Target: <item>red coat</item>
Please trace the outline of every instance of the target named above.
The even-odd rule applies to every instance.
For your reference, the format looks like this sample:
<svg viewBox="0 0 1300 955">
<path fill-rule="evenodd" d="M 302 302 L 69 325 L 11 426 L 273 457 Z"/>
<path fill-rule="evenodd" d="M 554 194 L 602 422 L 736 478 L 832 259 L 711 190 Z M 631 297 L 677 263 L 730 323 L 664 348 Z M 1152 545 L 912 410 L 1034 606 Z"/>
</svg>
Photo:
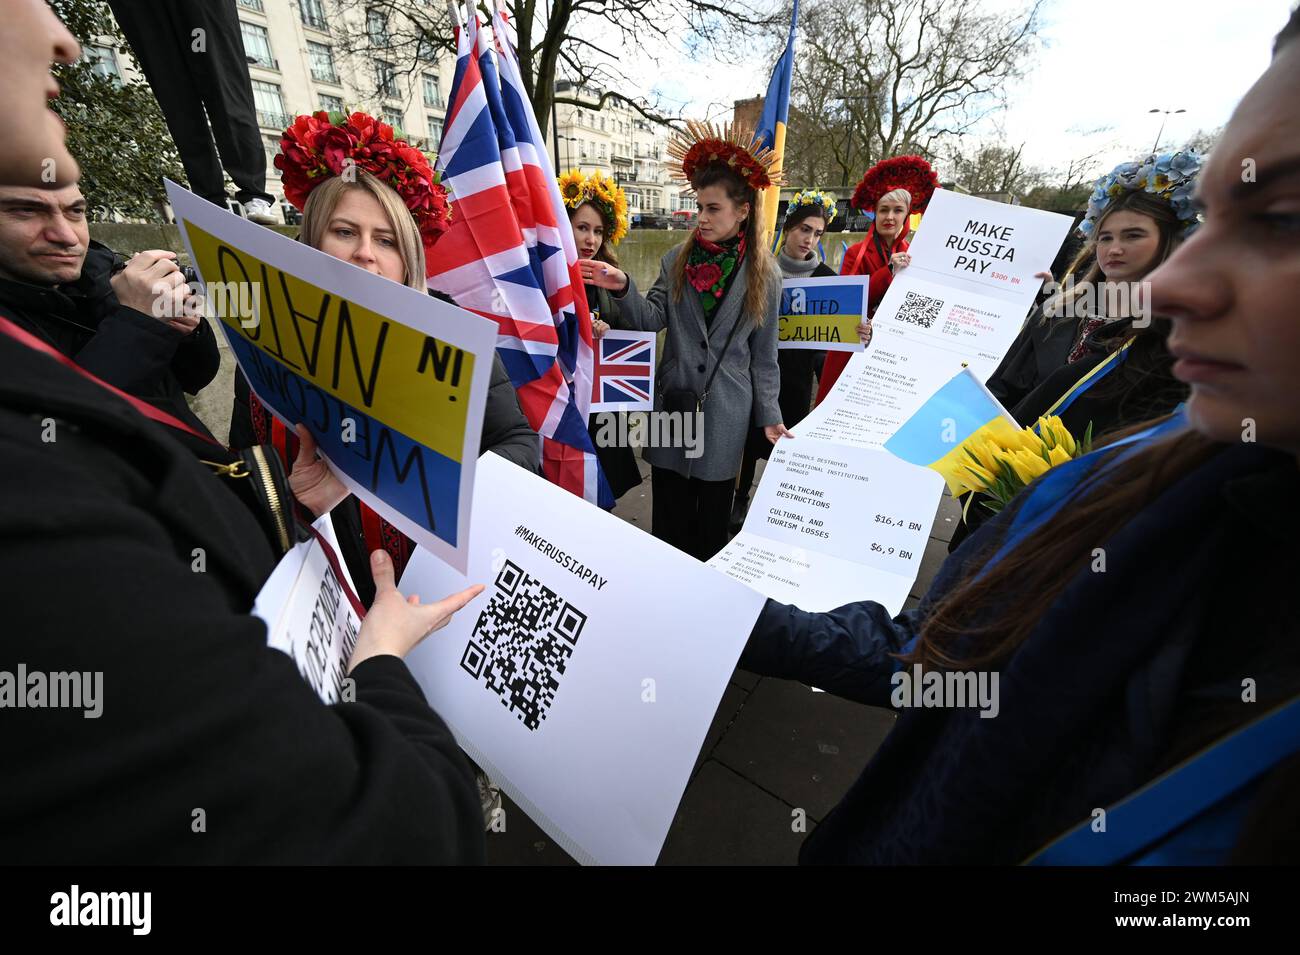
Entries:
<svg viewBox="0 0 1300 955">
<path fill-rule="evenodd" d="M 873 225 L 864 239 L 847 250 L 840 271 L 841 275 L 868 275 L 868 317 L 874 314 L 892 279 L 892 274 L 887 259 L 882 259 L 876 243 Z M 830 351 L 826 355 L 815 401 L 818 405 L 834 385 L 853 352 Z M 910 245 L 901 234 L 889 251 L 890 256 L 898 252 L 906 252 Z"/>
</svg>

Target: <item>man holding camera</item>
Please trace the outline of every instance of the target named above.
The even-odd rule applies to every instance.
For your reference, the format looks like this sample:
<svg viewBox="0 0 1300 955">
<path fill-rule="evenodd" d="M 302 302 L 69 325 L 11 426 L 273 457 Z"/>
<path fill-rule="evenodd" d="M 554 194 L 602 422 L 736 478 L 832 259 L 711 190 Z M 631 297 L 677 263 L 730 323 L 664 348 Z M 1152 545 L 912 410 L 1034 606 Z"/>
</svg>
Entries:
<svg viewBox="0 0 1300 955">
<path fill-rule="evenodd" d="M 51 190 L 11 186 L 0 187 L 0 301 L 22 327 L 101 379 L 168 412 L 206 435 L 208 431 L 188 407 L 183 392 L 196 394 L 214 378 L 220 362 L 215 335 L 202 316 L 201 300 L 188 285 L 172 251 L 141 251 L 124 264 L 114 252 L 89 238 L 85 199 L 76 185 Z"/>
</svg>

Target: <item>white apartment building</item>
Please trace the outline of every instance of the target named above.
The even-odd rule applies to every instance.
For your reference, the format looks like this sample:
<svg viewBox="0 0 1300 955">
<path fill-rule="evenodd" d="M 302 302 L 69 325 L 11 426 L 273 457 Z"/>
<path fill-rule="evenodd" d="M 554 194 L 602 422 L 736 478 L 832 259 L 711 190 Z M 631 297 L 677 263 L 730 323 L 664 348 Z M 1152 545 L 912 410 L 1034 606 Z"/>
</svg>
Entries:
<svg viewBox="0 0 1300 955">
<path fill-rule="evenodd" d="M 553 158 L 558 156 L 558 168 L 562 171 L 576 168 L 585 173 L 599 170 L 612 176 L 626 192 L 632 221 L 641 213 L 667 214 L 680 209 L 694 210 L 694 198 L 684 199 L 682 187 L 670 181 L 665 164 L 667 129 L 646 120 L 640 113 L 616 100 L 609 100 L 599 109 L 600 92 L 564 80 L 556 83 L 556 95 L 575 99 L 584 105 L 556 104 L 553 124 L 548 131 L 548 144 Z"/>
<path fill-rule="evenodd" d="M 321 110 L 363 110 L 402 130 L 408 140 L 420 148 L 433 152 L 441 139 L 447 97 L 454 69 L 454 58 L 436 51 L 411 48 L 393 40 L 384 12 L 366 9 L 361 3 L 332 0 L 236 0 L 258 118 L 267 159 L 267 191 L 275 195 L 281 216 L 287 214 L 278 172 L 272 165 L 283 131 L 297 115 Z M 134 73 L 134 63 L 123 63 L 113 48 L 90 46 L 85 51 L 106 75 Z M 358 36 L 369 41 L 358 44 Z M 402 35 L 411 36 L 410 27 Z"/>
</svg>

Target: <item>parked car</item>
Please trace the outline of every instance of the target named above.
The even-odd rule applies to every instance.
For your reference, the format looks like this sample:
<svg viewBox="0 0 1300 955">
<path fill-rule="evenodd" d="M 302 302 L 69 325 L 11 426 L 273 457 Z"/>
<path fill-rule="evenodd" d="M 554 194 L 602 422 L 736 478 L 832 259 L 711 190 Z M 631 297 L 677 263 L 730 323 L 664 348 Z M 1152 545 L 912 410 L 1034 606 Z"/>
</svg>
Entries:
<svg viewBox="0 0 1300 955">
<path fill-rule="evenodd" d="M 853 232 L 864 232 L 869 229 L 873 221 L 873 217 L 863 213 L 851 211 L 846 218 L 846 231 Z"/>
<path fill-rule="evenodd" d="M 654 229 L 665 230 L 671 228 L 671 224 L 668 217 L 660 214 L 644 213 L 632 214 L 632 228 L 643 229 Z"/>
<path fill-rule="evenodd" d="M 682 230 L 689 230 L 694 228 L 697 222 L 697 214 L 689 210 L 680 210 L 673 213 L 671 217 L 671 228 Z"/>
</svg>

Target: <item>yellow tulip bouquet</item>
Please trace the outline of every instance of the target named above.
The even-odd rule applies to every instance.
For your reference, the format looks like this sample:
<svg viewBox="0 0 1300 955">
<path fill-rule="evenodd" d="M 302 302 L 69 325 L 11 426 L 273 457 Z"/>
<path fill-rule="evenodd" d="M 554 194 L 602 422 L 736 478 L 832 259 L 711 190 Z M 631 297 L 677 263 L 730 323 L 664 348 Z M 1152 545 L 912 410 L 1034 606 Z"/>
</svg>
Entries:
<svg viewBox="0 0 1300 955">
<path fill-rule="evenodd" d="M 995 512 L 999 511 L 1027 485 L 1053 467 L 1089 453 L 1092 440 L 1092 426 L 1090 422 L 1082 439 L 1077 441 L 1057 416 L 1043 416 L 1034 425 L 1018 431 L 1010 429 L 977 435 L 966 442 L 962 450 L 969 460 L 963 463 L 962 481 L 970 490 L 988 495 L 991 500 L 984 501 L 984 506 Z"/>
</svg>

